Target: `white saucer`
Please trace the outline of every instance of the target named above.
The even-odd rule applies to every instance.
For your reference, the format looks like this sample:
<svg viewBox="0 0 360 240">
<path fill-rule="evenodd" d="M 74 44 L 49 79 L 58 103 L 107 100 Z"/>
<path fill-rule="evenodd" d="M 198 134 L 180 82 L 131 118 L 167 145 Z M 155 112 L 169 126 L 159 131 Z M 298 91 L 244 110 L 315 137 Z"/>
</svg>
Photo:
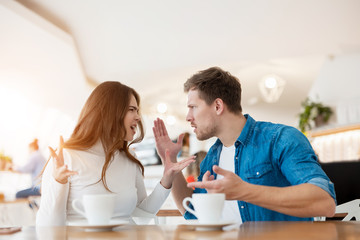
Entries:
<svg viewBox="0 0 360 240">
<path fill-rule="evenodd" d="M 207 224 L 201 223 L 200 224 L 198 220 L 187 220 L 186 223 L 182 224 L 188 227 L 195 228 L 200 231 L 218 230 L 222 230 L 223 227 L 231 225 L 236 224 L 235 222 L 231 221 L 221 221 L 217 223 Z"/>
<path fill-rule="evenodd" d="M 87 231 L 107 231 L 111 230 L 116 227 L 128 224 L 129 222 L 125 220 L 110 220 L 110 222 L 109 224 L 99 225 L 94 225 L 88 224 L 87 220 L 82 220 L 80 221 L 72 222 L 68 222 L 67 225 L 68 226 L 74 227 L 83 228 Z"/>
</svg>

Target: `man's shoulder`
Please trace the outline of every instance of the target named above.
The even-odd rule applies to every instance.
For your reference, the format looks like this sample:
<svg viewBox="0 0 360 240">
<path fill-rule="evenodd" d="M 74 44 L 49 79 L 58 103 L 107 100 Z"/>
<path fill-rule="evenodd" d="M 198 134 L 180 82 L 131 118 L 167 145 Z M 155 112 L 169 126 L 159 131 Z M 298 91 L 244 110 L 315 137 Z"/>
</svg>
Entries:
<svg viewBox="0 0 360 240">
<path fill-rule="evenodd" d="M 257 121 L 255 125 L 255 131 L 264 132 L 300 132 L 295 127 L 279 123 L 268 122 L 264 121 Z"/>
</svg>

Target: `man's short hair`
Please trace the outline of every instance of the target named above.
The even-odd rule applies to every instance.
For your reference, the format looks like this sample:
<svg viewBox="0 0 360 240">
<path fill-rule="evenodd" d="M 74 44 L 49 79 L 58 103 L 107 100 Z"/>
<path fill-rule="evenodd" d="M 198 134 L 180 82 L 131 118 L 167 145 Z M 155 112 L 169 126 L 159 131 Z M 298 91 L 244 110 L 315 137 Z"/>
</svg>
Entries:
<svg viewBox="0 0 360 240">
<path fill-rule="evenodd" d="M 216 98 L 220 98 L 225 103 L 228 108 L 230 112 L 236 113 L 242 112 L 241 101 L 241 86 L 239 80 L 234 76 L 218 67 L 212 67 L 205 70 L 200 71 L 187 80 L 184 84 L 184 91 L 187 92 L 191 90 L 198 90 L 200 98 L 204 100 L 209 106 L 214 102 Z"/>
</svg>

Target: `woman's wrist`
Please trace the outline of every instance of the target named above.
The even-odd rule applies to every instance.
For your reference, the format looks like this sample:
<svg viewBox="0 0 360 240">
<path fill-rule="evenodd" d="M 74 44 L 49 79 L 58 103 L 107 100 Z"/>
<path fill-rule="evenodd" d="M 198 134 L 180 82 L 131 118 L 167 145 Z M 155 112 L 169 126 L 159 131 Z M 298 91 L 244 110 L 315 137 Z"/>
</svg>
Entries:
<svg viewBox="0 0 360 240">
<path fill-rule="evenodd" d="M 161 178 L 160 183 L 164 188 L 169 189 L 172 187 L 172 182 L 171 180 L 164 177 L 162 177 L 162 180 Z"/>
</svg>

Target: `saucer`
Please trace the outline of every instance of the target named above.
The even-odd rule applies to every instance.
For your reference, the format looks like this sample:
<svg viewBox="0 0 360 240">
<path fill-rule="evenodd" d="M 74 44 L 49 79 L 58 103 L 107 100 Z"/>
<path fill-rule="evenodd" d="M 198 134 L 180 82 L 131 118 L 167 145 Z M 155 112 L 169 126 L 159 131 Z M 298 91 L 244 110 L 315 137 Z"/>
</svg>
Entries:
<svg viewBox="0 0 360 240">
<path fill-rule="evenodd" d="M 221 221 L 217 223 L 213 223 L 209 224 L 201 223 L 200 224 L 198 220 L 187 220 L 186 223 L 182 224 L 183 225 L 184 225 L 191 228 L 195 228 L 200 231 L 218 230 L 222 230 L 223 227 L 231 225 L 236 224 L 236 222 L 230 221 Z"/>
<path fill-rule="evenodd" d="M 68 221 L 67 226 L 74 227 L 76 227 L 85 229 L 85 231 L 110 231 L 114 228 L 120 226 L 128 224 L 129 222 L 125 220 L 109 220 L 111 221 L 107 224 L 93 225 L 88 223 L 87 220 L 83 220 L 79 221 L 69 222 Z"/>
</svg>

